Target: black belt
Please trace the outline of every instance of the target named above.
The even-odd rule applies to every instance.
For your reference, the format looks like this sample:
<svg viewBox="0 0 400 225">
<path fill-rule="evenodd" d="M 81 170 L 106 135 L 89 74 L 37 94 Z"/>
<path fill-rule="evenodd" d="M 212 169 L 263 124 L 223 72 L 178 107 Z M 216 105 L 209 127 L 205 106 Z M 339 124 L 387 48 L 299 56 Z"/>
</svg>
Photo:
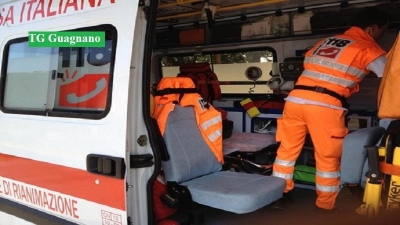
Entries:
<svg viewBox="0 0 400 225">
<path fill-rule="evenodd" d="M 349 106 L 347 102 L 345 97 L 335 92 L 323 87 L 314 86 L 296 85 L 295 85 L 293 89 L 299 89 L 312 91 L 320 93 L 323 93 L 331 96 L 337 99 L 342 102 L 342 107 L 347 108 L 349 108 Z"/>
</svg>

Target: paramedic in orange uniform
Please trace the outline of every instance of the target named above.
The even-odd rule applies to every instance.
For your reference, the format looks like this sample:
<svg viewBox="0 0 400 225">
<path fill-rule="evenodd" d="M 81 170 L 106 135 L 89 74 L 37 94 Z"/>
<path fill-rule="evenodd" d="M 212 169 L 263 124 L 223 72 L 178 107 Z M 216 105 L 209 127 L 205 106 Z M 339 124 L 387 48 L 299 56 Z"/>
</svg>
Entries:
<svg viewBox="0 0 400 225">
<path fill-rule="evenodd" d="M 278 126 L 276 138 L 280 145 L 273 167 L 273 176 L 284 178 L 288 182 L 284 193 L 287 193 L 294 188 L 293 175 L 295 163 L 302 149 L 307 132 L 310 134 L 315 149 L 316 169 L 316 190 L 317 196 L 316 205 L 319 209 L 330 210 L 334 208 L 336 198 L 338 194 L 340 181 L 339 173 L 343 139 L 348 132 L 345 126 L 345 116 L 347 112 L 347 104 L 345 99 L 353 93 L 358 91 L 360 83 L 366 75 L 372 71 L 381 78 L 386 61 L 385 53 L 376 42 L 388 27 L 389 21 L 389 16 L 386 12 L 374 7 L 368 7 L 359 11 L 353 21 L 353 26 L 343 34 L 330 37 L 320 41 L 306 53 L 304 61 L 304 70 L 294 88 L 287 97 L 282 118 L 278 119 Z M 284 194 L 283 200 L 289 196 Z"/>
</svg>

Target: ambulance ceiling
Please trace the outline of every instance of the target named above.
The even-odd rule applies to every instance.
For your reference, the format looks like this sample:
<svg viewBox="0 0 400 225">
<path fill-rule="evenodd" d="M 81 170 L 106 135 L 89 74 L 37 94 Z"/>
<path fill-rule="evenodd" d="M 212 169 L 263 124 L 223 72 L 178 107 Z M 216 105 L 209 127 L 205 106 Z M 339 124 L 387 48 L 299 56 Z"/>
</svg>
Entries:
<svg viewBox="0 0 400 225">
<path fill-rule="evenodd" d="M 160 0 L 158 15 L 158 26 L 166 26 L 199 22 L 207 22 L 206 9 L 213 14 L 213 19 L 217 21 L 220 20 L 228 20 L 235 17 L 260 15 L 273 13 L 278 10 L 282 10 L 284 12 L 297 10 L 298 7 L 305 7 L 306 11 L 308 9 L 327 7 L 335 7 L 340 8 L 341 2 L 347 2 L 349 6 L 347 7 L 355 7 L 361 4 L 367 4 L 373 2 L 387 2 L 389 1 L 375 0 L 350 0 L 346 1 L 336 0 Z"/>
</svg>

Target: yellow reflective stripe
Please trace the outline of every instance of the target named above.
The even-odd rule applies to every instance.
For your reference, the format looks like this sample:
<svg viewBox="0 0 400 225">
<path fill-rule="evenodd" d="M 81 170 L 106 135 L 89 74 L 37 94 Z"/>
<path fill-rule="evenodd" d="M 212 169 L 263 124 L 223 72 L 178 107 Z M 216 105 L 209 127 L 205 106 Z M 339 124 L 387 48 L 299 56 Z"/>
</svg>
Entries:
<svg viewBox="0 0 400 225">
<path fill-rule="evenodd" d="M 320 73 L 309 70 L 304 70 L 302 74 L 302 76 L 310 77 L 324 81 L 325 81 L 336 84 L 346 87 L 351 88 L 355 86 L 356 86 L 357 82 L 334 76 L 330 75 L 331 74 Z"/>
<path fill-rule="evenodd" d="M 327 67 L 332 69 L 337 70 L 360 79 L 363 79 L 366 75 L 363 70 L 357 69 L 359 68 L 354 67 L 344 64 L 338 63 L 334 61 L 323 59 L 319 57 L 306 57 L 304 61 L 306 63 L 315 64 L 321 66 Z"/>
<path fill-rule="evenodd" d="M 208 137 L 210 141 L 214 141 L 220 137 L 221 137 L 222 134 L 221 129 L 220 131 L 219 129 L 215 131 L 209 135 L 208 136 Z"/>
<path fill-rule="evenodd" d="M 275 160 L 275 164 L 286 167 L 294 167 L 296 161 L 281 160 L 281 159 L 276 158 Z"/>
<path fill-rule="evenodd" d="M 336 171 L 337 172 L 328 172 L 316 171 L 316 176 L 318 176 L 324 178 L 336 178 L 340 177 L 340 173 Z"/>
<path fill-rule="evenodd" d="M 221 116 L 217 116 L 215 117 L 214 117 L 206 121 L 201 124 L 201 128 L 205 131 L 206 130 L 210 127 L 221 122 L 222 121 Z"/>
<path fill-rule="evenodd" d="M 272 176 L 277 177 L 278 177 L 288 180 L 293 178 L 293 174 L 289 174 L 281 173 L 274 171 L 273 170 Z"/>
<path fill-rule="evenodd" d="M 329 186 L 316 184 L 316 189 L 323 192 L 339 192 L 339 186 Z"/>
</svg>

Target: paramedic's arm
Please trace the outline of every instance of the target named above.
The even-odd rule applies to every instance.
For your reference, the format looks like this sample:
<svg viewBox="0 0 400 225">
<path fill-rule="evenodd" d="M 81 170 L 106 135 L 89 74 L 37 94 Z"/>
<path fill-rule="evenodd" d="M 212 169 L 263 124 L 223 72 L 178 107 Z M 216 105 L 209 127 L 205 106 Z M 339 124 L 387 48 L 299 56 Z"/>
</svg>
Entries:
<svg viewBox="0 0 400 225">
<path fill-rule="evenodd" d="M 367 69 L 373 72 L 378 76 L 376 77 L 382 77 L 384 69 L 386 62 L 386 56 L 384 55 L 382 55 L 371 62 L 367 67 Z"/>
</svg>

